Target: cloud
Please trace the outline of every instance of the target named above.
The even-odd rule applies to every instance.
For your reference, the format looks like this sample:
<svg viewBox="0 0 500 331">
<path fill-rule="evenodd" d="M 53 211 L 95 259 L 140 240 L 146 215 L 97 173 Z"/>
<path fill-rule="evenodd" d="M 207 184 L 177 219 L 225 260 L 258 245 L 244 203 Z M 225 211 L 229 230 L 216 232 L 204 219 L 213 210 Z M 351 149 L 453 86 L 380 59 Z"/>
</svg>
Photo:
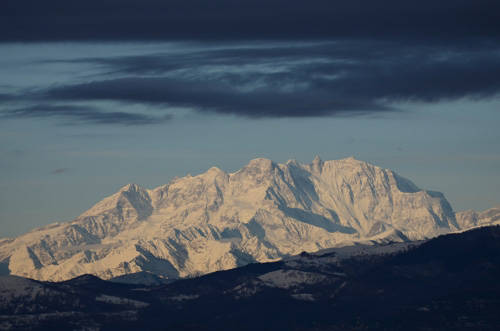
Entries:
<svg viewBox="0 0 500 331">
<path fill-rule="evenodd" d="M 2 103 L 7 102 L 15 100 L 15 96 L 11 94 L 1 93 L 0 94 L 0 103 Z"/>
<path fill-rule="evenodd" d="M 4 116 L 21 117 L 60 118 L 68 122 L 127 125 L 144 125 L 164 122 L 172 119 L 172 113 L 188 109 L 201 113 L 224 114 L 254 118 L 342 116 L 360 116 L 401 111 L 394 105 L 406 102 L 419 102 L 434 103 L 445 100 L 494 98 L 500 93 L 500 46 L 489 41 L 477 42 L 474 46 L 461 42 L 450 44 L 423 42 L 417 45 L 412 43 L 365 40 L 315 42 L 180 43 L 166 46 L 166 50 L 130 56 L 107 55 L 103 56 L 50 60 L 51 65 L 61 64 L 75 66 L 94 67 L 92 76 L 86 76 L 80 81 L 18 90 L 16 95 L 3 95 L 5 107 Z M 125 108 L 129 112 L 115 112 L 116 107 Z"/>
<path fill-rule="evenodd" d="M 88 0 L 70 4 L 66 1 L 6 0 L 0 2 L 0 41 L 84 41 L 163 40 L 174 41 L 162 51 L 137 55 L 50 59 L 47 63 L 77 66 L 84 64 L 95 66 L 97 74 L 90 78 L 79 76 L 74 82 L 21 91 L 14 95 L 0 94 L 0 103 L 8 104 L 7 117 L 53 117 L 76 123 L 143 125 L 169 121 L 172 109 L 188 108 L 198 112 L 235 115 L 254 118 L 271 117 L 352 116 L 398 111 L 394 105 L 400 102 L 434 102 L 464 98 L 490 98 L 496 96 L 500 88 L 500 2 L 485 0 L 402 1 L 322 0 L 311 2 L 300 0 L 222 0 L 215 2 L 201 0 L 141 1 L 140 5 L 134 0 Z M 117 112 L 109 109 L 110 102 L 115 106 L 148 105 L 140 111 Z M 89 103 L 95 106 L 80 106 Z"/>
<path fill-rule="evenodd" d="M 345 116 L 356 116 L 374 113 L 395 111 L 393 104 L 406 101 L 431 102 L 464 98 L 486 98 L 496 96 L 500 91 L 500 48 L 487 44 L 474 48 L 466 45 L 444 46 L 431 44 L 415 46 L 402 43 L 376 42 L 372 41 L 350 42 L 280 45 L 270 43 L 242 46 L 231 45 L 203 51 L 198 50 L 174 55 L 166 53 L 99 58 L 77 59 L 72 61 L 92 63 L 104 68 L 108 76 L 116 73 L 119 77 L 53 87 L 45 90 L 40 96 L 45 99 L 65 102 L 84 101 L 115 101 L 125 103 L 141 103 L 165 108 L 174 107 L 187 107 L 198 111 L 254 117 L 300 117 L 340 115 Z"/>
<path fill-rule="evenodd" d="M 498 38 L 500 29 L 500 2 L 492 0 L 444 0 L 440 1 L 424 0 L 413 2 L 396 0 L 374 1 L 354 0 L 350 1 L 334 0 L 317 0 L 311 3 L 303 0 L 243 0 L 236 2 L 232 0 L 220 0 L 216 2 L 203 0 L 172 0 L 166 1 L 144 0 L 139 3 L 135 0 L 93 0 L 74 2 L 59 0 L 44 1 L 32 0 L 3 0 L 0 4 L 0 28 L 2 32 L 0 39 L 4 41 L 77 40 L 178 40 L 188 39 L 198 40 L 313 39 L 347 38 L 434 39 L 446 40 L 485 36 Z"/>
<path fill-rule="evenodd" d="M 66 173 L 71 169 L 68 168 L 58 168 L 51 171 L 51 174 L 56 175 L 58 175 Z"/>
<path fill-rule="evenodd" d="M 159 123 L 170 120 L 170 116 L 166 115 L 159 117 L 135 113 L 117 112 L 111 112 L 103 111 L 95 107 L 74 105 L 35 104 L 22 108 L 9 109 L 1 113 L 4 118 L 55 118 L 66 119 L 68 123 L 116 124 L 121 125 L 142 125 Z"/>
<path fill-rule="evenodd" d="M 225 83 L 216 80 L 212 81 L 195 82 L 166 78 L 151 78 L 129 77 L 60 87 L 49 90 L 46 95 L 49 99 L 69 101 L 94 100 L 108 100 L 137 103 L 160 104 L 173 107 L 190 107 L 201 112 L 205 111 L 226 114 L 232 114 L 250 117 L 289 117 L 322 116 L 336 114 L 353 115 L 377 111 L 387 111 L 390 109 L 361 98 L 355 99 L 337 97 L 322 89 L 314 90 L 309 89 L 291 92 L 260 88 L 250 91 L 240 91 Z"/>
</svg>

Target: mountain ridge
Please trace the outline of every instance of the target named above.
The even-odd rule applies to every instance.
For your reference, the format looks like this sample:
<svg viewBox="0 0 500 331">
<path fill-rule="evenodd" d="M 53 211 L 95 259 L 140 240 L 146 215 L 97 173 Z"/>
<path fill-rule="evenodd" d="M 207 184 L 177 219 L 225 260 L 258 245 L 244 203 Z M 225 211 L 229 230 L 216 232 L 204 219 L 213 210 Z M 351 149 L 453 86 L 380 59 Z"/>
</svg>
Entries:
<svg viewBox="0 0 500 331">
<path fill-rule="evenodd" d="M 40 280 L 64 280 L 88 273 L 107 279 L 143 272 L 167 279 L 193 276 L 236 267 L 253 262 L 273 261 L 305 251 L 312 251 L 359 242 L 380 242 L 418 240 L 497 221 L 497 211 L 487 214 L 479 221 L 480 214 L 458 214 L 459 220 L 442 193 L 419 189 L 414 183 L 390 170 L 381 168 L 353 158 L 325 161 L 317 157 L 308 165 L 293 160 L 280 164 L 264 158 L 253 159 L 237 172 L 228 173 L 214 166 L 200 175 L 180 177 L 150 190 L 135 184 L 127 184 L 116 193 L 100 201 L 72 221 L 52 224 L 32 231 L 13 239 L 0 241 L 0 264 L 7 265 L 9 273 Z"/>
</svg>

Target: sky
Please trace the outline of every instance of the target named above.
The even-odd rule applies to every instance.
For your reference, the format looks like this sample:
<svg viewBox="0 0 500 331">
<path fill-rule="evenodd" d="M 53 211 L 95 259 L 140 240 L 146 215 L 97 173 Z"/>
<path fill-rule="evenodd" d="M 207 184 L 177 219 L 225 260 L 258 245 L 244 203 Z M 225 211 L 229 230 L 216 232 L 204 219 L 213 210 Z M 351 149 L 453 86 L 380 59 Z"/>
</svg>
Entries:
<svg viewBox="0 0 500 331">
<path fill-rule="evenodd" d="M 319 0 L 312 2 L 294 0 L 212 1 L 191 0 L 177 1 L 88 0 L 71 4 L 67 1 L 3 0 L 0 5 L 0 237 L 15 236 L 48 223 L 73 219 L 99 201 L 130 182 L 149 188 L 165 184 L 175 177 L 200 173 L 215 165 L 228 172 L 236 171 L 255 157 L 266 157 L 280 163 L 292 159 L 308 164 L 317 154 L 324 160 L 352 157 L 394 170 L 415 182 L 421 188 L 443 192 L 456 211 L 470 209 L 483 210 L 500 204 L 500 3 L 496 1 L 357 1 Z"/>
</svg>

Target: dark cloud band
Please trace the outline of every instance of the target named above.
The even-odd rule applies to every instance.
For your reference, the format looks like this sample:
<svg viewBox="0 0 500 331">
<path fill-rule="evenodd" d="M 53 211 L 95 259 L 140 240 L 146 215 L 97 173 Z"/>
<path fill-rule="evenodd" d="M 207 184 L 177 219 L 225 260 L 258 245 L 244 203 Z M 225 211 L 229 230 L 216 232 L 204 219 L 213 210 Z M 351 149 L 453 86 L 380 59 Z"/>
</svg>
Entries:
<svg viewBox="0 0 500 331">
<path fill-rule="evenodd" d="M 92 40 L 181 40 L 188 39 L 199 40 L 312 39 L 348 38 L 431 39 L 447 40 L 481 36 L 498 38 L 500 30 L 500 3 L 495 0 L 432 0 L 410 1 L 393 0 L 377 1 L 351 0 L 317 0 L 313 2 L 298 0 L 220 0 L 216 1 L 196 0 L 170 0 L 166 1 L 148 0 L 98 0 L 76 1 L 53 0 L 49 1 L 27 0 L 3 0 L 0 4 L 0 41 Z"/>
<path fill-rule="evenodd" d="M 85 81 L 21 90 L 18 95 L 0 94 L 0 102 L 9 105 L 5 114 L 10 117 L 54 117 L 72 121 L 105 124 L 136 125 L 161 123 L 172 118 L 172 112 L 187 108 L 196 112 L 224 114 L 255 118 L 342 116 L 357 116 L 398 111 L 394 105 L 400 102 L 435 102 L 465 98 L 477 99 L 495 97 L 500 91 L 500 47 L 487 41 L 479 42 L 473 47 L 465 43 L 439 44 L 426 42 L 416 45 L 412 43 L 364 40 L 294 43 L 286 42 L 176 44 L 172 53 L 166 45 L 166 51 L 132 56 L 107 56 L 57 60 L 50 60 L 51 64 L 92 65 L 99 69 L 98 73 Z M 113 111 L 122 107 L 131 112 Z M 22 105 L 14 106 L 17 100 L 21 100 Z M 95 106 L 81 106 L 82 103 Z"/>
<path fill-rule="evenodd" d="M 196 110 L 253 117 L 298 117 L 340 115 L 354 116 L 371 112 L 394 111 L 391 103 L 403 101 L 433 102 L 468 97 L 472 98 L 491 97 L 500 92 L 500 50 L 487 45 L 481 48 L 421 46 L 366 41 L 362 42 L 344 42 L 272 47 L 268 44 L 262 47 L 245 47 L 191 52 L 183 55 L 155 54 L 140 56 L 80 59 L 75 61 L 95 63 L 125 77 L 97 80 L 84 83 L 57 87 L 47 90 L 43 98 L 66 101 L 102 100 L 159 105 L 166 107 L 188 107 Z"/>
</svg>

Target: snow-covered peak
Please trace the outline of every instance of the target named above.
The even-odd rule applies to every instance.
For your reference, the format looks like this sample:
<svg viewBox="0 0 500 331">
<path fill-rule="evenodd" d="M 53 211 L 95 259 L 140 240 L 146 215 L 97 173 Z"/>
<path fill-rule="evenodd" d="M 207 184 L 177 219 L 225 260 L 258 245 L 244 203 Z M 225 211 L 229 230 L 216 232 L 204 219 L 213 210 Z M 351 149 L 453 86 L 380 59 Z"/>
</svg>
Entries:
<svg viewBox="0 0 500 331">
<path fill-rule="evenodd" d="M 322 160 L 318 155 L 316 155 L 311 164 L 311 167 L 312 171 L 317 173 L 321 172 L 324 163 Z"/>
<path fill-rule="evenodd" d="M 253 159 L 241 170 L 246 169 L 255 169 L 253 168 L 261 169 L 265 171 L 267 170 L 271 170 L 275 165 L 275 164 L 272 160 L 264 158 L 255 158 L 257 159 Z"/>
<path fill-rule="evenodd" d="M 226 172 L 217 167 L 214 166 L 210 168 L 207 171 L 207 173 L 220 174 L 226 174 Z"/>
<path fill-rule="evenodd" d="M 127 184 L 121 188 L 118 192 L 104 199 L 96 204 L 90 209 L 82 214 L 80 217 L 98 216 L 98 215 L 109 212 L 111 213 L 123 211 L 130 211 L 138 217 L 143 218 L 149 216 L 151 207 L 151 199 L 147 190 L 135 184 Z"/>
<path fill-rule="evenodd" d="M 248 164 L 238 171 L 230 175 L 232 181 L 243 183 L 247 183 L 249 184 L 244 186 L 252 187 L 256 185 L 260 185 L 264 183 L 268 183 L 273 178 L 277 165 L 272 161 L 268 159 L 264 158 L 258 158 L 251 160 Z"/>
<path fill-rule="evenodd" d="M 324 161 L 333 164 L 334 164 L 337 166 L 346 166 L 348 165 L 353 166 L 370 165 L 370 164 L 364 161 L 356 159 L 354 156 L 350 156 L 348 157 L 336 160 L 332 160 Z"/>
<path fill-rule="evenodd" d="M 119 192 L 140 192 L 145 191 L 145 189 L 136 184 L 132 183 L 130 183 L 120 188 Z"/>
</svg>

